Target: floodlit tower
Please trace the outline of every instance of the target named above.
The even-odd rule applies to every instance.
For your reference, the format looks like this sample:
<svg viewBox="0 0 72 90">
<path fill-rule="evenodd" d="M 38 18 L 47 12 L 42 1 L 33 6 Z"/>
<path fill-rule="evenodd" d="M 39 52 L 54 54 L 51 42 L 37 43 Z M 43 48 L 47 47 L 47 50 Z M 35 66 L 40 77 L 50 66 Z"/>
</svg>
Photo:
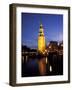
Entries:
<svg viewBox="0 0 72 90">
<path fill-rule="evenodd" d="M 43 25 L 41 23 L 40 26 L 38 38 L 38 51 L 43 53 L 45 50 L 45 38 L 43 29 Z"/>
</svg>

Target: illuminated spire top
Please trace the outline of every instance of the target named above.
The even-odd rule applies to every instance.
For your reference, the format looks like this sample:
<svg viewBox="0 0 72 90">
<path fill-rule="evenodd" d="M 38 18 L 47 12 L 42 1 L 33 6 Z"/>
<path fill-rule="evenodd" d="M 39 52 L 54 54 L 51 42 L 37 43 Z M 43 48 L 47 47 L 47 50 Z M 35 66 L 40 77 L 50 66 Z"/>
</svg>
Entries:
<svg viewBox="0 0 72 90">
<path fill-rule="evenodd" d="M 44 28 L 43 27 L 42 22 L 40 25 L 40 29 Z"/>
<path fill-rule="evenodd" d="M 42 36 L 44 35 L 43 28 L 43 26 L 41 22 L 40 27 L 39 35 Z"/>
</svg>

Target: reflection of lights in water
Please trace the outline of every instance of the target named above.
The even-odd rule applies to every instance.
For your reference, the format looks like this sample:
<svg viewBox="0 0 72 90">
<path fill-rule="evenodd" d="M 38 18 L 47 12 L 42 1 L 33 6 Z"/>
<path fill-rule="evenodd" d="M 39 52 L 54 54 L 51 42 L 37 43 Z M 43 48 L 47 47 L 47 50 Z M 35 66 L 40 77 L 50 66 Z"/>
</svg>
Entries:
<svg viewBox="0 0 72 90">
<path fill-rule="evenodd" d="M 50 66 L 50 72 L 52 72 L 52 66 Z"/>
<path fill-rule="evenodd" d="M 47 56 L 46 58 L 46 65 L 48 63 Z"/>
<path fill-rule="evenodd" d="M 39 60 L 38 63 L 40 75 L 45 75 L 46 73 L 46 65 L 45 58 L 43 58 Z"/>
</svg>

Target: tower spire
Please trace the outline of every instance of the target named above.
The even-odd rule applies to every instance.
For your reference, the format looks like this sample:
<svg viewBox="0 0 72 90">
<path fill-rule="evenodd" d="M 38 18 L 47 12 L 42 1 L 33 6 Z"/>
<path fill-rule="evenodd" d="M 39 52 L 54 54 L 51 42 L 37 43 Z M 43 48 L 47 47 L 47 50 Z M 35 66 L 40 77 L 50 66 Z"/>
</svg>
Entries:
<svg viewBox="0 0 72 90">
<path fill-rule="evenodd" d="M 45 38 L 43 30 L 43 26 L 40 20 L 40 26 L 38 38 L 38 51 L 43 52 L 45 49 Z"/>
<path fill-rule="evenodd" d="M 40 28 L 39 32 L 40 36 L 44 36 L 43 26 L 41 22 L 40 24 Z"/>
</svg>

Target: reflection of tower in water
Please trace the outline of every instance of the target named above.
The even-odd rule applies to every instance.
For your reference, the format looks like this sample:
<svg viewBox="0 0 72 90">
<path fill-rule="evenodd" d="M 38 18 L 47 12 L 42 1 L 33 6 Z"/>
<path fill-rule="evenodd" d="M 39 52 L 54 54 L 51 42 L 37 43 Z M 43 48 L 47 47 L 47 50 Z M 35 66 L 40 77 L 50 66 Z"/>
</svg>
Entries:
<svg viewBox="0 0 72 90">
<path fill-rule="evenodd" d="M 45 38 L 43 30 L 43 27 L 41 23 L 40 25 L 40 29 L 38 37 L 38 51 L 43 53 L 45 50 Z"/>
<path fill-rule="evenodd" d="M 49 74 L 52 70 L 52 66 L 51 68 L 47 57 L 44 57 L 40 59 L 39 58 L 38 62 L 39 74 L 43 76 L 43 75 L 47 75 L 47 72 Z M 51 71 L 50 72 L 50 70 L 51 70 Z"/>
<path fill-rule="evenodd" d="M 46 75 L 46 63 L 45 58 L 41 58 L 38 62 L 39 70 L 40 75 Z"/>
</svg>

